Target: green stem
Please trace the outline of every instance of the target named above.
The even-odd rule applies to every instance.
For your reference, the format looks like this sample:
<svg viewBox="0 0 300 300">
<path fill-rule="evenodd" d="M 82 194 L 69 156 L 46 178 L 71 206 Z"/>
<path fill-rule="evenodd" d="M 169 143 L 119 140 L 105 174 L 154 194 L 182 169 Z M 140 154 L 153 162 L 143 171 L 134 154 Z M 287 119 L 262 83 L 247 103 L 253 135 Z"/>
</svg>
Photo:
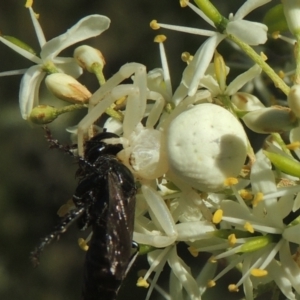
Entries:
<svg viewBox="0 0 300 300">
<path fill-rule="evenodd" d="M 70 112 L 81 109 L 86 108 L 87 108 L 87 106 L 85 103 L 84 105 L 80 104 L 75 104 L 71 105 L 65 106 L 61 108 L 57 108 L 57 111 L 56 111 L 58 115 L 65 113 Z"/>
<path fill-rule="evenodd" d="M 275 87 L 279 88 L 285 95 L 289 94 L 290 89 L 285 83 L 276 73 L 263 59 L 260 55 L 259 55 L 247 44 L 243 42 L 236 37 L 228 33 L 227 38 L 228 38 L 237 44 L 254 62 L 259 65 L 262 69 L 269 77 L 274 83 Z"/>
<path fill-rule="evenodd" d="M 296 84 L 300 84 L 300 43 L 300 33 L 295 34 L 295 35 L 297 42 L 294 49 L 296 49 L 295 50 L 296 68 L 294 82 Z"/>
<path fill-rule="evenodd" d="M 196 4 L 203 12 L 208 18 L 214 22 L 214 24 L 218 26 L 222 22 L 223 18 L 223 17 L 219 12 L 212 4 L 210 1 L 206 0 L 194 0 L 194 1 Z"/>
<path fill-rule="evenodd" d="M 289 149 L 287 148 L 285 143 L 279 133 L 272 133 L 271 135 L 274 140 L 275 141 L 276 141 L 283 151 L 291 157 L 293 157 Z"/>
</svg>

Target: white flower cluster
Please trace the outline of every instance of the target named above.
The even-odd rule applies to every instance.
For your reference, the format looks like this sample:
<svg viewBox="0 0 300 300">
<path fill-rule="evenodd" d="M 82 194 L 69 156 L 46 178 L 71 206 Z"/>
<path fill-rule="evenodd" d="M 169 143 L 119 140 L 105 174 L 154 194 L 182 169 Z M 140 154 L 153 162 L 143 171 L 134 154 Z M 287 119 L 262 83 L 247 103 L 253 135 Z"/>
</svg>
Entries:
<svg viewBox="0 0 300 300">
<path fill-rule="evenodd" d="M 294 84 L 290 89 L 277 75 L 272 73 L 263 56 L 256 54 L 250 46 L 267 42 L 267 28 L 264 24 L 242 20 L 245 15 L 271 0 L 247 0 L 233 17 L 223 18 L 208 1 L 196 0 L 197 7 L 187 1 L 181 0 L 181 6 L 188 6 L 218 31 L 211 31 L 151 22 L 152 29 L 165 28 L 189 33 L 209 36 L 206 42 L 202 44 L 194 56 L 185 54 L 186 65 L 180 85 L 173 91 L 163 44 L 165 37 L 161 35 L 156 38 L 160 48 L 162 68 L 146 72 L 146 67 L 136 62 L 124 64 L 118 72 L 106 81 L 102 72 L 105 62 L 101 52 L 88 46 L 79 46 L 74 53 L 74 58 L 63 58 L 57 56 L 63 49 L 75 43 L 100 34 L 109 27 L 110 20 L 106 16 L 92 15 L 81 20 L 64 34 L 47 42 L 30 4 L 28 8 L 41 46 L 40 58 L 1 36 L 0 41 L 36 64 L 27 70 L 2 73 L 6 75 L 24 73 L 20 90 L 20 107 L 23 118 L 41 124 L 52 122 L 59 114 L 85 107 L 89 110 L 76 129 L 79 155 L 83 155 L 84 141 L 93 135 L 95 123 L 105 112 L 108 116 L 103 126 L 107 131 L 117 133 L 120 137 L 109 142 L 122 143 L 124 149 L 118 154 L 118 158 L 131 170 L 140 186 L 137 194 L 134 239 L 142 249 L 148 246 L 152 251 L 147 254 L 150 267 L 144 276 L 138 280 L 138 286 L 148 286 L 147 280 L 151 282 L 147 298 L 148 300 L 154 287 L 167 299 L 201 299 L 207 288 L 215 286 L 218 279 L 235 267 L 241 272 L 240 280 L 229 285 L 228 290 L 236 293 L 242 286 L 246 299 L 253 300 L 259 286 L 273 281 L 287 299 L 295 299 L 300 292 L 300 263 L 299 256 L 300 236 L 300 184 L 300 129 L 299 125 L 300 111 L 300 59 L 296 61 Z M 227 86 L 226 79 L 229 70 L 216 48 L 224 38 L 236 42 L 254 62 L 253 66 L 238 76 Z M 268 74 L 277 86 L 287 94 L 286 107 L 276 106 L 267 107 L 253 94 L 239 91 L 260 77 L 262 70 Z M 194 277 L 190 267 L 177 254 L 178 242 L 184 242 L 193 256 L 206 252 L 211 253 L 211 257 L 199 274 Z M 286 20 L 299 45 L 299 33 L 300 5 L 297 1 L 282 1 Z M 39 104 L 39 86 L 45 75 L 47 88 L 57 97 L 74 104 L 61 109 Z M 256 132 L 271 134 L 265 143 L 264 149 L 255 154 L 241 123 Z M 75 79 L 81 74 L 84 69 L 96 75 L 100 85 L 97 91 L 91 93 Z M 166 261 L 171 269 L 169 292 L 163 291 L 156 283 Z M 226 258 L 227 265 L 221 272 L 216 273 L 218 260 Z M 278 133 L 290 131 L 290 144 L 286 145 Z M 133 83 L 122 83 L 126 78 L 131 78 Z M 300 52 L 297 45 L 295 51 Z"/>
</svg>

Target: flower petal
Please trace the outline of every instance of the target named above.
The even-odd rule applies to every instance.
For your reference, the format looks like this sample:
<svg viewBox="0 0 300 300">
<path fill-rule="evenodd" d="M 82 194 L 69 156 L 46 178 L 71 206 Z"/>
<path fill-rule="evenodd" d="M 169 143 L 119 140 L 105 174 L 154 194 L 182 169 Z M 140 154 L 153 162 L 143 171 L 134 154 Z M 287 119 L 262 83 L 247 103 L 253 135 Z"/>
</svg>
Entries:
<svg viewBox="0 0 300 300">
<path fill-rule="evenodd" d="M 228 86 L 226 89 L 225 93 L 228 95 L 232 95 L 236 93 L 239 90 L 247 83 L 257 76 L 261 73 L 261 68 L 257 65 L 255 65 L 249 69 L 245 72 L 236 77 Z"/>
<path fill-rule="evenodd" d="M 293 243 L 300 244 L 300 236 L 299 232 L 300 228 L 300 224 L 297 225 L 289 227 L 287 227 L 284 231 L 282 235 L 286 240 Z"/>
<path fill-rule="evenodd" d="M 263 44 L 267 41 L 267 30 L 268 30 L 267 26 L 261 23 L 253 22 L 245 20 L 235 20 L 230 22 L 229 22 L 226 28 L 226 32 L 235 36 L 240 39 L 244 42 L 250 45 L 254 45 Z"/>
<path fill-rule="evenodd" d="M 53 60 L 56 65 L 62 72 L 67 74 L 75 78 L 78 78 L 82 73 L 82 69 L 77 63 L 74 58 L 68 57 L 57 57 Z"/>
<path fill-rule="evenodd" d="M 32 108 L 38 104 L 38 93 L 40 84 L 46 73 L 42 71 L 40 66 L 38 64 L 37 66 L 33 66 L 29 68 L 22 78 L 20 87 L 19 96 L 19 103 L 22 116 L 25 120 L 26 120 L 31 112 Z"/>
<path fill-rule="evenodd" d="M 215 50 L 217 46 L 225 37 L 224 35 L 217 33 L 205 41 L 198 50 L 195 55 L 192 61 L 186 68 L 183 73 L 182 81 L 189 89 L 188 95 L 193 96 L 196 92 L 198 88 L 199 83 L 211 61 Z"/>
<path fill-rule="evenodd" d="M 190 298 L 195 300 L 197 299 L 201 300 L 200 294 L 197 283 L 191 274 L 190 271 L 180 257 L 179 258 L 176 252 L 176 246 L 174 246 L 171 250 L 168 258 L 168 262 L 172 270 L 172 271 L 181 283 L 186 290 Z"/>
<path fill-rule="evenodd" d="M 109 27 L 110 23 L 110 19 L 105 16 L 99 15 L 91 15 L 82 19 L 65 33 L 59 36 L 54 38 L 46 43 L 42 49 L 41 54 L 41 58 L 50 60 L 57 56 L 61 51 L 69 46 L 86 39 L 99 35 Z"/>
<path fill-rule="evenodd" d="M 37 64 L 39 64 L 41 63 L 41 59 L 35 55 L 24 49 L 9 41 L 0 36 L 0 41 L 4 44 L 10 48 L 14 51 L 31 61 Z"/>
<path fill-rule="evenodd" d="M 241 6 L 234 16 L 234 20 L 238 20 L 242 19 L 248 14 L 255 9 L 271 1 L 272 0 L 248 0 Z"/>
<path fill-rule="evenodd" d="M 39 42 L 39 44 L 41 48 L 45 45 L 46 41 L 46 39 L 44 35 L 43 31 L 37 18 L 36 15 L 31 7 L 27 8 L 29 9 L 30 15 L 35 31 L 36 34 Z"/>
</svg>

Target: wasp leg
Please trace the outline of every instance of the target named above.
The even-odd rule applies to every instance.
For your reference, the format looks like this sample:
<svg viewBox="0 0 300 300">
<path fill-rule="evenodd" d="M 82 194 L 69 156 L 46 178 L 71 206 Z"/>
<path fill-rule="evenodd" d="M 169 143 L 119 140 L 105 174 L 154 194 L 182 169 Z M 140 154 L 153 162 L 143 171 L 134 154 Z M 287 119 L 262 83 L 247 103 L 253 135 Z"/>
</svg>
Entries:
<svg viewBox="0 0 300 300">
<path fill-rule="evenodd" d="M 59 239 L 60 235 L 66 231 L 68 227 L 82 215 L 85 209 L 84 208 L 80 208 L 72 211 L 66 215 L 63 219 L 54 229 L 51 233 L 41 240 L 40 244 L 36 248 L 32 253 L 31 251 L 31 258 L 32 262 L 35 267 L 38 266 L 39 262 L 39 257 L 42 252 L 46 246 L 56 239 L 56 240 Z"/>
</svg>

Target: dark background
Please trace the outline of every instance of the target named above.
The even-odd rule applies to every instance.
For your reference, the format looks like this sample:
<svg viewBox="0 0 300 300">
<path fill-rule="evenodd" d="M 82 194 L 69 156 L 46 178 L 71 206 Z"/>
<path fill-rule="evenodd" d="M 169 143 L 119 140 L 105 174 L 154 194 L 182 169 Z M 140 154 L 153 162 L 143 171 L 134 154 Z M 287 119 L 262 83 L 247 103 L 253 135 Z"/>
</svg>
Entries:
<svg viewBox="0 0 300 300">
<path fill-rule="evenodd" d="M 76 186 L 75 172 L 76 164 L 72 158 L 56 150 L 49 150 L 42 128 L 31 126 L 21 118 L 18 105 L 18 93 L 21 76 L 0 77 L 0 299 L 62 300 L 79 299 L 81 288 L 84 253 L 77 247 L 77 237 L 84 237 L 86 233 L 78 232 L 75 225 L 57 242 L 48 247 L 42 256 L 40 266 L 34 270 L 29 260 L 29 254 L 37 244 L 40 238 L 49 233 L 59 219 L 56 213 L 59 207 L 70 199 Z M 165 44 L 174 90 L 180 80 L 182 71 L 185 66 L 179 57 L 183 51 L 194 53 L 205 39 L 204 37 L 164 30 L 154 31 L 150 29 L 149 23 L 153 18 L 164 23 L 211 29 L 207 24 L 188 8 L 180 8 L 178 1 L 168 0 L 56 0 L 49 1 L 35 0 L 34 9 L 40 16 L 40 22 L 48 40 L 64 32 L 81 18 L 90 14 L 104 14 L 112 20 L 111 28 L 98 37 L 84 42 L 101 50 L 106 60 L 105 74 L 108 79 L 125 63 L 135 61 L 146 65 L 149 70 L 160 66 L 158 45 L 152 41 L 157 34 L 166 34 L 168 39 Z M 39 54 L 39 48 L 28 12 L 24 7 L 24 0 L 0 1 L 0 30 L 3 34 L 15 36 L 33 47 Z M 0 72 L 10 70 L 26 68 L 33 64 L 0 43 Z M 70 143 L 66 127 L 76 125 L 83 115 L 76 114 L 61 117 L 50 125 L 53 135 L 63 143 Z M 145 290 L 135 288 L 136 270 L 132 270 L 132 280 L 126 283 L 128 290 L 120 297 L 124 299 L 141 299 L 139 293 L 145 294 Z M 225 17 L 236 10 L 244 1 L 213 1 Z M 84 74 L 80 79 L 91 91 L 95 91 L 97 84 L 92 75 Z M 233 51 L 224 41 L 218 49 L 225 57 L 232 58 Z M 258 9 L 247 18 L 261 20 L 264 9 Z M 225 285 L 220 288 L 223 299 L 232 299 L 232 295 L 228 293 Z M 70 47 L 62 55 L 71 56 L 75 47 Z M 49 97 L 45 91 L 41 91 L 41 100 Z M 159 299 L 154 295 L 152 299 Z"/>
</svg>

